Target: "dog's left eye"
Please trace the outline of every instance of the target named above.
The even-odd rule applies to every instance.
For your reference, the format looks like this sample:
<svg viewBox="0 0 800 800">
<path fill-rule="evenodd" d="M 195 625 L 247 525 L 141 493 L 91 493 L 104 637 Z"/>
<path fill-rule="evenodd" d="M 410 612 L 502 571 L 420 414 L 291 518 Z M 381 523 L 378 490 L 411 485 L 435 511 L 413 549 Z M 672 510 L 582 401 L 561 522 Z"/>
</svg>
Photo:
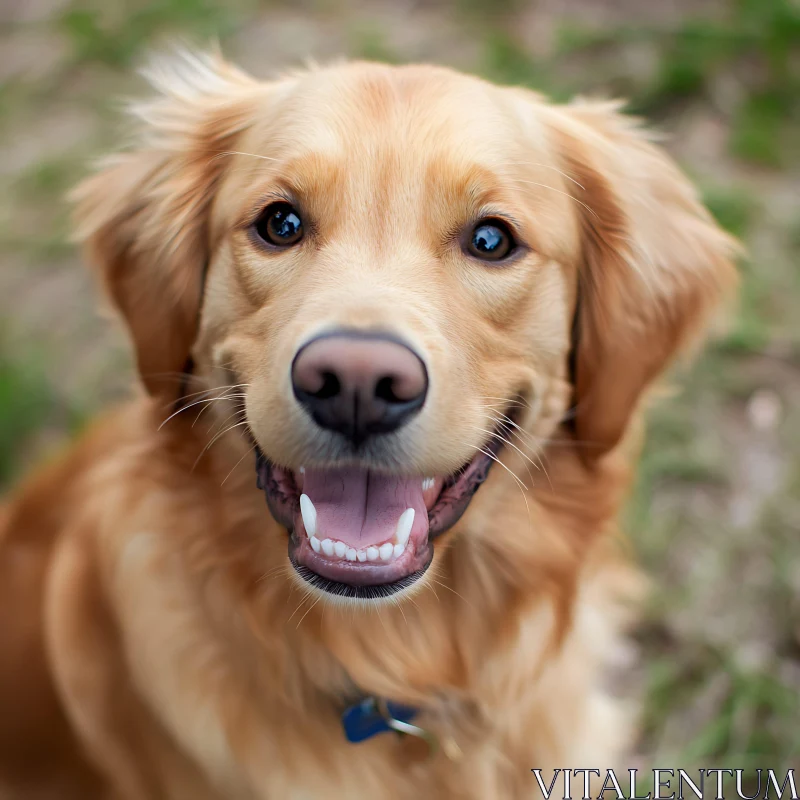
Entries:
<svg viewBox="0 0 800 800">
<path fill-rule="evenodd" d="M 259 238 L 271 245 L 282 247 L 286 247 L 296 244 L 303 238 L 304 230 L 302 220 L 298 213 L 288 202 L 278 202 L 270 205 L 264 210 L 255 222 L 253 226 Z"/>
<path fill-rule="evenodd" d="M 468 252 L 472 255 L 483 260 L 498 261 L 509 255 L 515 249 L 516 244 L 506 224 L 500 220 L 492 219 L 486 219 L 479 222 L 472 230 L 467 247 Z"/>
</svg>

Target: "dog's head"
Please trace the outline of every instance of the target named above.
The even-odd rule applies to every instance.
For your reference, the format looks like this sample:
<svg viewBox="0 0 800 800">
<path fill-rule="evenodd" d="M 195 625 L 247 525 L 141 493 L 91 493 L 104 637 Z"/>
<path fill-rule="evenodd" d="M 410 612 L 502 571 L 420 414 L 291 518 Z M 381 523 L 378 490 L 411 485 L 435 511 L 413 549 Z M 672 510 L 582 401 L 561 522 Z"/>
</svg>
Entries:
<svg viewBox="0 0 800 800">
<path fill-rule="evenodd" d="M 692 188 L 661 150 L 611 104 L 580 102 L 560 107 L 524 90 L 497 87 L 441 68 L 353 63 L 292 74 L 272 83 L 259 83 L 218 59 L 186 60 L 154 76 L 163 96 L 136 109 L 146 129 L 138 144 L 85 182 L 78 191 L 81 234 L 132 334 L 142 381 L 159 402 L 176 401 L 175 375 L 191 359 L 197 374 L 242 404 L 247 430 L 257 446 L 258 475 L 272 514 L 289 532 L 289 556 L 301 577 L 329 593 L 367 597 L 388 595 L 415 582 L 433 559 L 438 537 L 457 521 L 502 453 L 536 454 L 559 425 L 568 425 L 588 464 L 619 444 L 643 391 L 678 351 L 696 337 L 733 278 L 733 242 L 713 223 Z"/>
</svg>

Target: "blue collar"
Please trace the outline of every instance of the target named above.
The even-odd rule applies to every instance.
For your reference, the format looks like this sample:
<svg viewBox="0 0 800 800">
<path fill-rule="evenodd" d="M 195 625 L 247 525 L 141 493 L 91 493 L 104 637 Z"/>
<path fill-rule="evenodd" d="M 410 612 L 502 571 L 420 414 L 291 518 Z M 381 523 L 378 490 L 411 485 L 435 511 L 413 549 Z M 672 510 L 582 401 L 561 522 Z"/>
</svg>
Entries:
<svg viewBox="0 0 800 800">
<path fill-rule="evenodd" d="M 433 752 L 436 748 L 437 743 L 435 735 L 411 723 L 420 710 L 416 708 L 395 703 L 373 696 L 367 696 L 357 703 L 346 708 L 341 717 L 342 724 L 347 740 L 352 743 L 362 742 L 378 734 L 391 731 L 424 739 Z"/>
</svg>

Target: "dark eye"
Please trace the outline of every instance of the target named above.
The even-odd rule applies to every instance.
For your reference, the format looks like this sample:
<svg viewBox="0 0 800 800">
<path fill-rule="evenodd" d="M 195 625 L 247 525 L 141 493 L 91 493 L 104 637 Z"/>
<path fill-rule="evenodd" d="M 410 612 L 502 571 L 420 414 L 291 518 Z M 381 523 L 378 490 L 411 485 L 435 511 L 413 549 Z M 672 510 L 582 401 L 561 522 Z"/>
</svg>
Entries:
<svg viewBox="0 0 800 800">
<path fill-rule="evenodd" d="M 492 261 L 501 260 L 510 254 L 515 248 L 516 244 L 506 224 L 499 220 L 482 220 L 472 230 L 467 247 L 469 253 L 474 256 L 483 260 Z"/>
<path fill-rule="evenodd" d="M 264 241 L 274 246 L 287 247 L 295 244 L 302 239 L 304 232 L 303 223 L 297 211 L 289 204 L 285 202 L 276 202 L 265 208 L 253 226 L 258 236 Z"/>
</svg>

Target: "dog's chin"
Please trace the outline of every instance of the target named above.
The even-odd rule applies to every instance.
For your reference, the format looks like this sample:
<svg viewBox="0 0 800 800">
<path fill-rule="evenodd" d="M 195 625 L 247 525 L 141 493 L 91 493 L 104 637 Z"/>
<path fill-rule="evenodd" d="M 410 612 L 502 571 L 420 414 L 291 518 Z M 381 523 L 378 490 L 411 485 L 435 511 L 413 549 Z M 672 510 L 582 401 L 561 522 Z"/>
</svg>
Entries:
<svg viewBox="0 0 800 800">
<path fill-rule="evenodd" d="M 436 539 L 458 521 L 481 485 L 485 481 L 501 447 L 516 424 L 512 409 L 488 440 L 480 444 L 471 460 L 451 474 L 443 476 L 398 476 L 358 466 L 299 467 L 295 470 L 277 466 L 257 447 L 256 467 L 258 488 L 263 489 L 271 515 L 288 531 L 288 557 L 298 576 L 317 590 L 339 598 L 378 600 L 408 590 L 425 574 L 433 559 Z"/>
</svg>

